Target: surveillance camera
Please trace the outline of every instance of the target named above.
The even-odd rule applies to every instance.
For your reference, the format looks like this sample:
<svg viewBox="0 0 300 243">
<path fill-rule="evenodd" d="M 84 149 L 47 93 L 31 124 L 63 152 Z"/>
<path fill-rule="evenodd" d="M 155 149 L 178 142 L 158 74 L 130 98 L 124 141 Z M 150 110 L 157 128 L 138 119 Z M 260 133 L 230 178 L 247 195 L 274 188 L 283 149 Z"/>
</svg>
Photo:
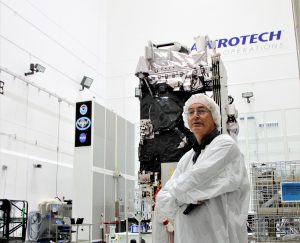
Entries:
<svg viewBox="0 0 300 243">
<path fill-rule="evenodd" d="M 47 69 L 43 66 L 37 63 L 36 65 L 35 63 L 35 71 L 38 72 L 45 72 L 45 69 Z"/>
<path fill-rule="evenodd" d="M 36 72 L 45 72 L 46 68 L 43 66 L 37 63 L 38 64 L 35 64 L 31 63 L 30 66 L 30 72 L 25 73 L 24 75 L 26 76 L 34 74 Z"/>
</svg>

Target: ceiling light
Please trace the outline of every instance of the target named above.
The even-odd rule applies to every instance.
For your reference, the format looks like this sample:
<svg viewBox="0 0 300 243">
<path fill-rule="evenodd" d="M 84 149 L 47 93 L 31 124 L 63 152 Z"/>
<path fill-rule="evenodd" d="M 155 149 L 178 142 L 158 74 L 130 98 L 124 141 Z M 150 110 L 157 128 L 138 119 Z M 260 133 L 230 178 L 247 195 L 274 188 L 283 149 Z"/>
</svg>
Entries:
<svg viewBox="0 0 300 243">
<path fill-rule="evenodd" d="M 247 99 L 247 103 L 250 103 L 250 98 L 253 97 L 253 92 L 244 92 L 243 94 L 242 92 L 242 97 Z"/>
<path fill-rule="evenodd" d="M 84 76 L 80 84 L 82 87 L 83 88 L 79 91 L 81 91 L 85 88 L 90 88 L 91 85 L 93 81 L 93 79 L 86 76 Z"/>
</svg>

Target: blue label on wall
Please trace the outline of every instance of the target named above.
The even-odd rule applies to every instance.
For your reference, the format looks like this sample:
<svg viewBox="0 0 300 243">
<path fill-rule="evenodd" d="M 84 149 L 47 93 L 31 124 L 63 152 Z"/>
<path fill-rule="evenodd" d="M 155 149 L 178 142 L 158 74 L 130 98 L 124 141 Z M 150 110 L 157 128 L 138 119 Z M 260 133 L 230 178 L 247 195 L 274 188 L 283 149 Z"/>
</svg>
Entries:
<svg viewBox="0 0 300 243">
<path fill-rule="evenodd" d="M 86 104 L 82 104 L 79 109 L 81 115 L 85 115 L 87 113 L 88 109 L 87 105 Z"/>
<path fill-rule="evenodd" d="M 85 142 L 87 137 L 85 133 L 81 133 L 79 136 L 79 140 L 82 144 L 83 143 Z"/>
<path fill-rule="evenodd" d="M 79 117 L 81 118 L 77 119 L 76 124 L 76 129 L 80 130 L 81 131 L 87 130 L 91 125 L 91 120 L 87 117 Z"/>
<path fill-rule="evenodd" d="M 300 182 L 282 182 L 281 186 L 282 190 L 282 196 L 281 201 L 284 202 L 300 202 Z"/>
<path fill-rule="evenodd" d="M 75 147 L 86 146 L 90 146 L 91 144 L 91 139 L 92 119 L 92 101 L 88 101 L 84 102 L 80 102 L 76 103 L 76 109 L 75 130 Z"/>
</svg>

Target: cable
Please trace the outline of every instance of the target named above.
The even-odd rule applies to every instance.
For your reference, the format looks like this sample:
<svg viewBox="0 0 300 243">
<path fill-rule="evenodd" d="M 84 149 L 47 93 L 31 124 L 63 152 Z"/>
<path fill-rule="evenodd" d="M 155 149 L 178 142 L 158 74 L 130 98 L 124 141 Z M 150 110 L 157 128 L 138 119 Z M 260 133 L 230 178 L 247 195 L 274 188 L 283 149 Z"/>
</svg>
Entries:
<svg viewBox="0 0 300 243">
<path fill-rule="evenodd" d="M 27 83 L 27 89 L 26 106 L 26 116 L 25 123 L 26 121 L 25 130 L 25 137 L 28 137 L 28 114 L 29 98 L 29 86 Z M 28 159 L 27 157 L 26 159 L 26 165 L 27 163 L 26 172 L 26 200 L 28 200 L 28 192 L 29 176 Z M 23 143 L 24 147 L 24 153 L 27 154 L 27 147 L 26 143 Z M 15 174 L 16 176 L 17 178 L 17 173 Z M 17 183 L 14 184 L 17 185 Z"/>
<path fill-rule="evenodd" d="M 59 198 L 58 195 L 57 191 L 58 185 L 58 172 L 59 162 L 58 164 L 59 160 L 59 149 L 60 133 L 60 124 L 61 116 L 60 118 L 61 114 L 61 100 L 58 100 L 59 104 L 58 117 L 58 126 L 57 133 L 58 131 L 57 136 L 57 149 L 56 158 L 57 162 L 56 169 L 56 197 Z"/>
<path fill-rule="evenodd" d="M 4 182 L 3 193 L 3 197 L 1 198 L 5 198 L 6 188 L 7 175 L 7 171 L 6 173 L 7 170 L 5 170 L 3 178 L 4 178 Z"/>
</svg>

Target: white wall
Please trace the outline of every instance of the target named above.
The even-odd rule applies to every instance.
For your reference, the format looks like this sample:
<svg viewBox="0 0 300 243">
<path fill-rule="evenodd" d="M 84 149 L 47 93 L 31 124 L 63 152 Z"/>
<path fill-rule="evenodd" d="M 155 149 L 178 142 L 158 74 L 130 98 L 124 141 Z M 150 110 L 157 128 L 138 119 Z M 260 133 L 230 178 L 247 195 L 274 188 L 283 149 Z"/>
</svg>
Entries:
<svg viewBox="0 0 300 243">
<path fill-rule="evenodd" d="M 282 30 L 282 36 L 279 42 L 261 43 L 230 48 L 222 48 L 218 50 L 222 55 L 229 79 L 229 92 L 234 96 L 240 112 L 247 112 L 251 110 L 262 110 L 277 109 L 289 107 L 299 107 L 300 103 L 299 89 L 299 81 L 297 67 L 297 59 L 291 2 L 283 0 L 249 1 L 230 0 L 226 1 L 181 1 L 177 0 L 171 1 L 145 1 L 133 0 L 127 1 L 113 0 L 108 2 L 108 26 L 109 30 L 107 38 L 108 42 L 107 83 L 110 100 L 108 105 L 133 121 L 139 121 L 139 114 L 128 111 L 127 107 L 133 107 L 138 108 L 138 100 L 133 98 L 134 87 L 138 86 L 138 79 L 133 75 L 138 61 L 138 57 L 144 55 L 144 47 L 150 39 L 154 43 L 163 43 L 176 41 L 188 46 L 192 46 L 194 37 L 207 34 L 211 39 L 229 38 L 236 36 Z M 253 91 L 255 101 L 249 106 L 241 96 L 243 91 Z M 272 88 L 273 95 L 266 101 L 266 88 Z M 289 94 L 287 99 L 278 99 L 277 97 L 283 94 Z M 266 44 L 276 44 L 276 46 L 267 46 Z M 242 48 L 248 49 L 244 54 Z M 250 48 L 260 48 L 251 51 Z M 120 99 L 124 96 L 128 99 Z"/>
<path fill-rule="evenodd" d="M 27 0 L 23 1 L 11 0 L 0 0 L 0 68 L 5 71 L 0 72 L 0 80 L 5 81 L 4 95 L 0 95 L 0 198 L 29 200 L 29 210 L 36 210 L 39 201 L 57 196 L 61 198 L 72 199 L 72 188 L 74 149 L 74 122 L 75 116 L 73 103 L 82 100 L 93 99 L 101 104 L 105 104 L 105 75 L 107 16 L 106 1 L 91 0 L 87 1 L 70 0 L 60 1 L 47 1 Z M 38 73 L 25 77 L 24 73 L 29 71 L 29 63 L 38 63 L 46 67 L 45 73 Z M 81 79 L 85 75 L 94 79 L 92 89 L 79 92 Z M 49 91 L 53 96 L 20 80 L 23 79 Z M 69 102 L 59 102 L 55 96 L 59 96 Z M 37 163 L 42 164 L 41 170 L 32 166 Z M 8 170 L 2 170 L 2 165 L 6 165 Z"/>
<path fill-rule="evenodd" d="M 44 1 L 42 2 L 34 0 L 19 1 L 15 0 L 11 1 L 3 0 L 0 5 L 1 13 L 1 65 L 21 75 L 29 70 L 29 63 L 39 63 L 47 67 L 46 74 L 37 74 L 33 76 L 28 76 L 28 80 L 36 82 L 46 88 L 72 101 L 82 98 L 83 96 L 97 96 L 99 102 L 103 102 L 105 87 L 104 77 L 105 73 L 106 41 L 106 5 L 105 1 L 88 1 L 83 4 L 82 1 Z M 87 75 L 95 80 L 93 92 L 87 95 L 88 92 L 77 92 L 83 75 Z"/>
</svg>

